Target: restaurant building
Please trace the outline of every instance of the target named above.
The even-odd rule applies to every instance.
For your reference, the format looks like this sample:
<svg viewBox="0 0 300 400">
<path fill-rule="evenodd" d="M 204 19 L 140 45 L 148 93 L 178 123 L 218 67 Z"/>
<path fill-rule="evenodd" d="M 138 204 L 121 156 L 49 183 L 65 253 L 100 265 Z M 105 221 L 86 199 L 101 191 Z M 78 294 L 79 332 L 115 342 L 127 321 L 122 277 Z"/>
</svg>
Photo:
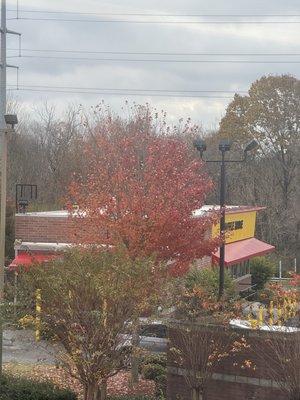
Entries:
<svg viewBox="0 0 300 400">
<path fill-rule="evenodd" d="M 257 212 L 263 211 L 266 207 L 248 206 L 226 206 L 225 227 L 226 225 L 225 244 L 225 266 L 234 279 L 238 279 L 246 276 L 250 274 L 250 260 L 255 257 L 267 255 L 276 249 L 275 247 L 255 238 Z M 220 210 L 219 206 L 213 206 L 207 205 L 195 211 L 194 216 L 199 217 L 207 213 L 216 213 L 219 215 Z M 219 249 L 208 258 L 202 261 L 202 267 L 204 264 L 215 265 L 219 263 Z M 212 225 L 210 235 L 214 238 L 220 235 L 220 223 L 216 223 Z"/>
<path fill-rule="evenodd" d="M 20 213 L 16 214 L 15 223 L 15 258 L 10 265 L 10 269 L 15 269 L 20 265 L 28 266 L 35 262 L 46 262 L 61 255 L 64 251 L 72 246 L 74 231 L 72 228 L 72 221 L 67 210 L 60 211 L 32 212 Z M 241 206 L 226 206 L 226 227 L 225 266 L 234 279 L 241 283 L 251 282 L 250 260 L 254 257 L 265 255 L 275 250 L 273 246 L 255 238 L 255 231 L 257 212 L 263 211 L 265 207 Z M 219 250 L 209 256 L 205 257 L 197 262 L 198 267 L 206 267 L 219 264 Z M 211 214 L 219 215 L 219 206 L 206 205 L 194 212 L 194 217 L 199 218 L 204 215 Z M 219 236 L 219 222 L 211 225 L 211 231 L 207 233 L 213 238 Z"/>
</svg>

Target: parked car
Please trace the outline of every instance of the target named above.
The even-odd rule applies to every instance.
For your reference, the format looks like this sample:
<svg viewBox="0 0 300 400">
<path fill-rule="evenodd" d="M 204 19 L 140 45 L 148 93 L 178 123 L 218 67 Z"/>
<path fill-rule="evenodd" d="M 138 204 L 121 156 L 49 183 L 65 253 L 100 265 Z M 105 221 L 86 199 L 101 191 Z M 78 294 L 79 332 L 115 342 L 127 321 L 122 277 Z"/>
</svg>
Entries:
<svg viewBox="0 0 300 400">
<path fill-rule="evenodd" d="M 154 320 L 141 318 L 140 321 L 139 344 L 139 347 L 152 353 L 162 353 L 167 351 L 168 340 L 167 337 L 167 328 L 164 322 L 159 320 Z M 126 333 L 121 335 L 120 336 L 120 347 L 125 349 L 130 350 L 132 346 L 132 333 Z"/>
</svg>

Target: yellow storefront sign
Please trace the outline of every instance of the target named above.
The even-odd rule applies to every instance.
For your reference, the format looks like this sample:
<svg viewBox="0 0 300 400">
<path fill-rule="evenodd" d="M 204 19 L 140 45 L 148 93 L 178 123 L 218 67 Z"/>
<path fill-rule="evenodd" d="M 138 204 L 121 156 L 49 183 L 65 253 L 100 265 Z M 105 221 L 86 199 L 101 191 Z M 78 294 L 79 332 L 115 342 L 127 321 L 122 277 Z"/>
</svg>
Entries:
<svg viewBox="0 0 300 400">
<path fill-rule="evenodd" d="M 227 213 L 225 218 L 226 226 L 226 243 L 230 243 L 250 238 L 254 237 L 256 220 L 256 211 L 247 212 Z M 212 238 L 219 236 L 220 224 L 213 224 L 212 231 Z"/>
</svg>

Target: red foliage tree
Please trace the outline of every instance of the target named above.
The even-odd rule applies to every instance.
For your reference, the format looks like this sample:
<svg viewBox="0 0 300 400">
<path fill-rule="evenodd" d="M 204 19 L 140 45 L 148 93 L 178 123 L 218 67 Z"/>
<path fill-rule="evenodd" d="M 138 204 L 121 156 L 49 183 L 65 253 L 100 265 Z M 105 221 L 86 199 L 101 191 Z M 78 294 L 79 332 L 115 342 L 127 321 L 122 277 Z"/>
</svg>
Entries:
<svg viewBox="0 0 300 400">
<path fill-rule="evenodd" d="M 77 204 L 80 211 L 76 220 L 77 241 L 81 243 L 91 243 L 109 245 L 123 245 L 133 259 L 155 254 L 158 260 L 173 261 L 170 267 L 174 275 L 183 274 L 191 261 L 210 254 L 216 246 L 216 241 L 211 240 L 207 232 L 212 220 L 207 216 L 196 218 L 192 217 L 193 211 L 202 207 L 206 195 L 212 187 L 212 183 L 202 171 L 202 162 L 194 157 L 187 145 L 182 140 L 170 135 L 160 135 L 152 129 L 150 117 L 142 117 L 126 123 L 112 120 L 104 126 L 93 129 L 91 139 L 86 144 L 86 174 L 75 178 L 70 190 L 72 202 Z"/>
<path fill-rule="evenodd" d="M 291 285 L 297 289 L 300 290 L 300 274 L 294 273 L 292 274 L 291 275 Z"/>
</svg>

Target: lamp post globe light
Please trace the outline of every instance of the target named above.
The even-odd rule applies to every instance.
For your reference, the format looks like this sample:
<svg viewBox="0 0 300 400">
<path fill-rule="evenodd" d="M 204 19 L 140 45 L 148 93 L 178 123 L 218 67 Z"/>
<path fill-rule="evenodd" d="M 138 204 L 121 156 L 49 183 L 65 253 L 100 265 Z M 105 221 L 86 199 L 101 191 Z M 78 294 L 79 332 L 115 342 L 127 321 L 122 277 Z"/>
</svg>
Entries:
<svg viewBox="0 0 300 400">
<path fill-rule="evenodd" d="M 254 139 L 245 146 L 244 151 L 244 157 L 238 160 L 228 159 L 225 158 L 226 152 L 230 151 L 232 146 L 232 142 L 228 139 L 222 139 L 219 144 L 219 150 L 221 153 L 221 158 L 216 160 L 208 160 L 203 158 L 203 155 L 207 148 L 207 146 L 204 140 L 198 137 L 193 143 L 197 151 L 199 151 L 201 159 L 206 162 L 211 163 L 216 163 L 220 164 L 220 175 L 221 179 L 220 186 L 220 231 L 221 243 L 220 247 L 219 268 L 219 299 L 221 299 L 224 293 L 225 264 L 225 235 L 226 227 L 225 223 L 226 213 L 226 163 L 242 163 L 246 161 L 247 156 L 248 152 L 253 150 L 259 145 Z"/>
</svg>

